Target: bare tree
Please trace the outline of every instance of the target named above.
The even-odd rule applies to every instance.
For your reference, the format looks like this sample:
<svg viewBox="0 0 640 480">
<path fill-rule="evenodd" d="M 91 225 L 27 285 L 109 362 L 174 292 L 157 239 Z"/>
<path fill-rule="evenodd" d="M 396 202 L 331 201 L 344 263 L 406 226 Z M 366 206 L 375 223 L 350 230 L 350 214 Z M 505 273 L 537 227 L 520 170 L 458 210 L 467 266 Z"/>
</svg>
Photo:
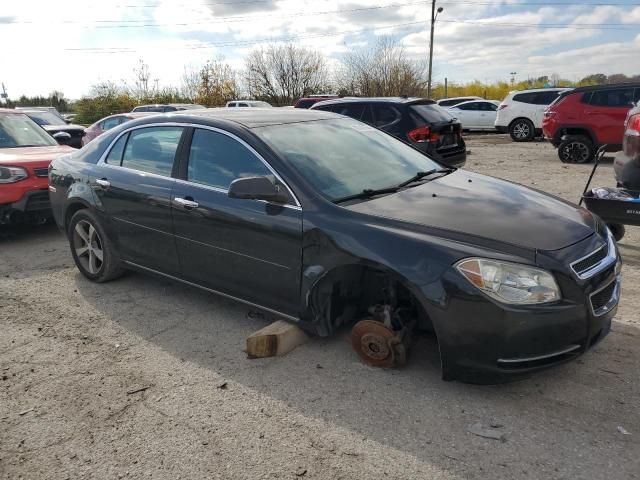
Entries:
<svg viewBox="0 0 640 480">
<path fill-rule="evenodd" d="M 342 67 L 338 73 L 337 81 L 340 93 L 350 95 L 373 96 L 421 95 L 425 89 L 426 83 L 425 75 L 427 70 L 425 64 L 408 58 L 404 49 L 393 37 L 380 37 L 374 46 L 369 48 L 351 52 L 345 56 Z"/>
<path fill-rule="evenodd" d="M 198 95 L 198 87 L 200 83 L 200 76 L 202 68 L 197 68 L 192 65 L 185 65 L 182 77 L 182 84 L 180 90 L 182 95 L 187 98 L 191 101 L 195 101 Z"/>
<path fill-rule="evenodd" d="M 127 80 L 123 80 L 124 88 L 128 94 L 139 101 L 143 101 L 157 94 L 159 79 L 152 79 L 149 65 L 140 57 L 137 64 L 133 69 L 133 85 L 130 85 Z"/>
<path fill-rule="evenodd" d="M 265 48 L 260 48 L 252 51 L 245 60 L 246 66 L 245 77 L 246 87 L 250 97 L 265 100 L 276 105 L 285 105 L 290 104 L 297 99 L 315 93 L 320 93 L 329 88 L 329 76 L 326 61 L 323 55 L 319 52 L 290 44 L 273 44 Z"/>
</svg>

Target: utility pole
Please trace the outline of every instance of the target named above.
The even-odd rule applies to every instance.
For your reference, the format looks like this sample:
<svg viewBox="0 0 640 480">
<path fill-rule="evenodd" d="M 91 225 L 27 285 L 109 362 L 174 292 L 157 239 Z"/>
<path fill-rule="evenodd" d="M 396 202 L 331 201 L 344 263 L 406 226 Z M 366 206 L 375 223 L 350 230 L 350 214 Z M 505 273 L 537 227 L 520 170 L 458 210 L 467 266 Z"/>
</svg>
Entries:
<svg viewBox="0 0 640 480">
<path fill-rule="evenodd" d="M 432 81 L 432 69 L 433 53 L 434 31 L 435 22 L 437 17 L 437 13 L 443 12 L 443 7 L 439 7 L 436 12 L 436 0 L 432 0 L 431 18 L 430 31 L 430 40 L 429 63 L 428 79 L 427 94 L 428 99 L 431 97 Z"/>
<path fill-rule="evenodd" d="M 9 102 L 8 101 L 8 95 L 6 91 L 6 88 L 4 83 L 2 83 L 2 93 L 0 93 L 0 99 L 4 100 L 5 103 Z"/>
</svg>

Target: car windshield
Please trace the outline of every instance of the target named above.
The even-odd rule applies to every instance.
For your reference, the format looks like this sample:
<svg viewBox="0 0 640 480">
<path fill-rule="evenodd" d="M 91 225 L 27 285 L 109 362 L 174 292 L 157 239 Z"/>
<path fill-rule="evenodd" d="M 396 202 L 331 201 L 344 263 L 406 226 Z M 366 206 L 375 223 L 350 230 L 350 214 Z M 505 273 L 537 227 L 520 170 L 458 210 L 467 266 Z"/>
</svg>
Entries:
<svg viewBox="0 0 640 480">
<path fill-rule="evenodd" d="M 56 141 L 29 118 L 25 115 L 9 114 L 11 115 L 0 115 L 0 148 L 8 148 L 32 146 L 50 146 L 57 145 Z"/>
<path fill-rule="evenodd" d="M 256 128 L 253 130 L 279 154 L 291 164 L 301 175 L 330 201 L 357 194 L 366 189 L 378 189 L 395 186 L 413 177 L 418 172 L 441 168 L 441 166 L 418 151 L 389 135 L 373 127 L 355 120 L 345 118 L 294 123 Z"/>
<path fill-rule="evenodd" d="M 45 111 L 35 111 L 33 112 L 29 112 L 27 115 L 40 125 L 66 125 L 65 121 L 56 115 L 52 113 Z"/>
<path fill-rule="evenodd" d="M 431 123 L 447 122 L 452 120 L 452 116 L 451 113 L 440 105 L 434 104 L 415 104 L 410 106 L 410 110 L 424 121 Z"/>
</svg>

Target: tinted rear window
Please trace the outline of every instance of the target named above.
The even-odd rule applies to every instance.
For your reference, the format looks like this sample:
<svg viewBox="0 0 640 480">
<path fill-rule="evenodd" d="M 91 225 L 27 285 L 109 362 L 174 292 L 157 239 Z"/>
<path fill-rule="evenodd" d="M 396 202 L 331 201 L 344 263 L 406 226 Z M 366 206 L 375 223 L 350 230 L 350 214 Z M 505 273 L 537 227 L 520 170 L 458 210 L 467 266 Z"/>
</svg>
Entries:
<svg viewBox="0 0 640 480">
<path fill-rule="evenodd" d="M 440 106 L 435 104 L 418 104 L 409 106 L 410 111 L 426 122 L 431 123 L 445 122 L 450 121 L 453 117 L 447 110 Z"/>
<path fill-rule="evenodd" d="M 295 106 L 297 107 L 295 108 L 308 108 L 312 106 L 316 101 L 312 99 L 307 99 L 305 100 L 299 100 Z"/>
</svg>

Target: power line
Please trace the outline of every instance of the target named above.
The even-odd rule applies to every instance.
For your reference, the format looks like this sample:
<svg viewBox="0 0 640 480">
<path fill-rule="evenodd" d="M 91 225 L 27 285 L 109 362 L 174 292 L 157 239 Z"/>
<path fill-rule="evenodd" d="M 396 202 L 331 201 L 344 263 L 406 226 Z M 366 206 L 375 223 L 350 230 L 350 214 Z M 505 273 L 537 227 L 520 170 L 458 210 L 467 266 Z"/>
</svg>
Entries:
<svg viewBox="0 0 640 480">
<path fill-rule="evenodd" d="M 180 50 L 185 49 L 189 50 L 204 49 L 214 47 L 221 47 L 244 46 L 273 42 L 286 42 L 300 39 L 319 38 L 349 34 L 356 34 L 374 30 L 378 30 L 419 25 L 425 25 L 424 21 L 417 21 L 391 25 L 371 27 L 365 29 L 342 31 L 330 33 L 302 35 L 298 35 L 283 37 L 264 38 L 259 40 L 210 43 L 195 45 L 189 45 L 169 47 L 163 45 L 156 48 L 169 49 L 176 49 Z M 80 47 L 78 48 L 70 48 L 62 49 L 63 51 L 76 52 L 105 53 L 135 53 L 139 50 L 126 47 Z"/>
<path fill-rule="evenodd" d="M 442 3 L 444 6 L 449 5 L 483 5 L 505 7 L 518 7 L 541 6 L 581 6 L 585 7 L 598 6 L 620 6 L 631 7 L 640 6 L 640 3 L 623 3 L 607 2 L 605 3 L 601 2 L 595 3 L 573 2 L 537 2 L 515 3 L 505 3 L 497 2 L 479 1 L 457 0 L 447 0 Z"/>
<path fill-rule="evenodd" d="M 544 28 L 573 29 L 620 30 L 634 30 L 640 27 L 640 24 L 620 23 L 609 23 L 559 24 L 520 23 L 504 22 L 490 22 L 470 20 L 447 20 L 441 19 L 439 22 L 447 23 L 483 26 L 500 26 L 520 28 Z"/>
<path fill-rule="evenodd" d="M 213 20 L 163 23 L 139 23 L 145 20 L 97 20 L 91 23 L 97 24 L 100 23 L 107 23 L 115 25 L 102 25 L 92 26 L 86 24 L 89 22 L 73 20 L 65 20 L 54 23 L 61 24 L 80 24 L 85 25 L 89 28 L 135 28 L 150 27 L 183 26 L 222 23 L 227 23 L 243 21 L 266 17 L 291 18 L 320 15 L 326 15 L 340 13 L 351 13 L 355 12 L 376 10 L 426 4 L 426 0 L 417 1 L 402 3 L 397 3 L 368 7 L 324 11 L 308 12 L 310 11 L 287 13 L 277 13 L 269 14 L 261 13 L 259 16 L 253 15 L 217 17 Z M 36 22 L 28 21 L 12 21 L 4 22 L 0 25 L 19 24 L 29 24 L 46 23 L 51 26 L 51 21 L 43 22 Z"/>
</svg>

